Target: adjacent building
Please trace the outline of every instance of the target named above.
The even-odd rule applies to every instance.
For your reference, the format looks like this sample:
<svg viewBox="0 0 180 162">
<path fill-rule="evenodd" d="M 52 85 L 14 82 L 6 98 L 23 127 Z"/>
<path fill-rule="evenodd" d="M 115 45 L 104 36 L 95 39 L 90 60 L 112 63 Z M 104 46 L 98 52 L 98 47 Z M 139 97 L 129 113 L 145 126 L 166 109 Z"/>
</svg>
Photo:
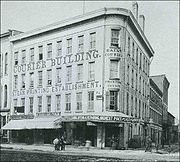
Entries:
<svg viewBox="0 0 180 162">
<path fill-rule="evenodd" d="M 85 140 L 91 140 L 93 146 L 100 147 L 107 147 L 111 146 L 111 138 L 116 139 L 117 143 L 117 148 L 126 147 L 128 140 L 136 136 L 146 137 L 149 132 L 145 123 L 149 118 L 149 104 L 150 86 L 149 81 L 150 59 L 154 56 L 154 52 L 144 33 L 145 17 L 142 15 L 138 18 L 138 7 L 137 3 L 133 3 L 133 13 L 129 10 L 121 8 L 106 8 L 95 11 L 53 24 L 28 32 L 15 36 L 10 39 L 10 43 L 12 48 L 10 65 L 12 65 L 11 85 L 12 89 L 10 106 L 11 110 L 11 121 L 2 129 L 10 130 L 10 140 L 13 142 L 52 143 L 53 139 L 61 134 L 65 134 L 68 145 L 78 143 L 84 144 Z"/>
<path fill-rule="evenodd" d="M 10 37 L 18 34 L 22 32 L 14 30 L 13 30 L 7 30 L 9 31 L 0 35 L 1 48 L 0 57 L 0 113 L 1 123 L 1 127 L 5 125 L 9 119 L 8 119 L 10 111 L 11 103 L 11 97 L 10 93 L 12 92 L 11 87 L 11 67 L 12 69 L 11 62 L 11 49 L 12 49 L 9 41 Z M 3 140 L 7 140 L 7 131 L 3 130 L 0 131 L 1 135 L 3 138 Z"/>
</svg>

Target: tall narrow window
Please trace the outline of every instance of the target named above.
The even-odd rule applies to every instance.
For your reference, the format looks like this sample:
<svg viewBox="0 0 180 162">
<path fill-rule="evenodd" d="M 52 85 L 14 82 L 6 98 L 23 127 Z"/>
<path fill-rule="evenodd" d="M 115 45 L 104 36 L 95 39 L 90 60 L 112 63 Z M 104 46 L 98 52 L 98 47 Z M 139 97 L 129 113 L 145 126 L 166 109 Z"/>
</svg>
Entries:
<svg viewBox="0 0 180 162">
<path fill-rule="evenodd" d="M 117 110 L 118 106 L 117 107 L 118 99 L 118 92 L 116 91 L 110 91 L 110 110 Z"/>
<path fill-rule="evenodd" d="M 4 107 L 7 107 L 7 85 L 5 85 L 4 88 Z"/>
<path fill-rule="evenodd" d="M 129 95 L 128 92 L 126 97 L 127 103 L 126 113 L 128 116 L 129 112 Z"/>
<path fill-rule="evenodd" d="M 119 78 L 118 71 L 118 65 L 119 61 L 117 60 L 110 60 L 110 78 Z"/>
<path fill-rule="evenodd" d="M 88 109 L 89 111 L 93 111 L 94 109 L 94 91 L 89 91 L 88 94 Z"/>
<path fill-rule="evenodd" d="M 21 98 L 21 102 L 22 110 L 19 112 L 24 113 L 25 105 L 25 98 Z"/>
<path fill-rule="evenodd" d="M 30 73 L 30 87 L 34 87 L 34 73 L 32 73 L 34 72 Z"/>
<path fill-rule="evenodd" d="M 112 29 L 111 32 L 111 46 L 115 47 L 119 47 L 119 33 L 120 31 L 116 29 Z"/>
<path fill-rule="evenodd" d="M 56 110 L 59 111 L 61 110 L 61 95 L 56 95 Z"/>
<path fill-rule="evenodd" d="M 70 94 L 66 94 L 65 97 L 66 105 L 66 109 L 64 110 L 69 111 L 71 111 L 71 94 L 69 93 Z"/>
<path fill-rule="evenodd" d="M 39 60 L 43 60 L 43 46 L 39 46 Z"/>
<path fill-rule="evenodd" d="M 6 52 L 5 57 L 5 73 L 4 71 L 5 75 L 8 74 L 8 54 Z"/>
<path fill-rule="evenodd" d="M 77 105 L 77 110 L 80 111 L 82 110 L 82 92 L 78 92 L 80 93 L 76 93 L 76 97 Z"/>
<path fill-rule="evenodd" d="M 67 40 L 67 54 L 72 54 L 72 38 L 68 39 Z"/>
<path fill-rule="evenodd" d="M 17 99 L 15 99 L 13 100 L 14 108 L 14 113 L 16 113 L 17 109 Z"/>
<path fill-rule="evenodd" d="M 128 37 L 128 45 L 127 43 L 128 47 L 128 54 L 130 57 L 130 37 Z"/>
<path fill-rule="evenodd" d="M 42 96 L 38 96 L 38 112 L 42 112 Z"/>
<path fill-rule="evenodd" d="M 24 87 L 25 89 L 25 74 L 23 74 L 21 75 L 22 83 L 23 84 L 21 84 L 23 89 Z"/>
<path fill-rule="evenodd" d="M 136 65 L 138 65 L 138 47 L 136 50 Z"/>
<path fill-rule="evenodd" d="M 139 78 L 139 91 L 141 94 L 141 75 Z"/>
<path fill-rule="evenodd" d="M 47 85 L 50 86 L 52 85 L 52 70 L 50 69 L 51 70 L 47 70 Z"/>
<path fill-rule="evenodd" d="M 34 48 L 30 48 L 30 61 L 33 62 L 34 62 Z"/>
<path fill-rule="evenodd" d="M 15 65 L 19 64 L 18 63 L 18 52 L 16 52 L 14 53 L 14 57 Z"/>
<path fill-rule="evenodd" d="M 95 78 L 95 62 L 89 62 L 89 69 L 87 70 L 89 70 L 88 74 L 89 76 L 89 80 L 94 80 Z"/>
<path fill-rule="evenodd" d="M 57 83 L 61 83 L 61 68 L 57 68 L 56 71 L 57 80 L 56 81 Z"/>
<path fill-rule="evenodd" d="M 70 82 L 72 79 L 72 66 L 67 66 L 67 82 Z"/>
<path fill-rule="evenodd" d="M 133 41 L 132 46 L 132 58 L 133 62 L 134 60 L 135 55 L 134 57 L 135 54 L 135 49 L 134 45 L 135 46 Z"/>
<path fill-rule="evenodd" d="M 29 113 L 33 113 L 33 97 L 29 97 Z"/>
<path fill-rule="evenodd" d="M 48 60 L 50 58 L 52 58 L 52 43 L 48 43 L 50 44 L 47 44 L 47 56 Z"/>
<path fill-rule="evenodd" d="M 139 99 L 139 118 L 141 118 L 141 101 Z"/>
<path fill-rule="evenodd" d="M 90 36 L 90 49 L 95 49 L 96 47 L 96 33 L 91 33 Z"/>
<path fill-rule="evenodd" d="M 134 107 L 133 96 L 131 96 L 131 116 L 135 115 L 134 114 Z"/>
<path fill-rule="evenodd" d="M 38 71 L 38 85 L 41 86 L 42 86 L 42 79 L 43 81 L 42 71 Z"/>
<path fill-rule="evenodd" d="M 132 82 L 131 85 L 132 83 L 132 88 L 134 88 L 134 70 L 132 68 L 132 75 L 131 80 L 132 78 Z"/>
<path fill-rule="evenodd" d="M 82 81 L 83 79 L 83 64 L 78 64 L 77 67 L 77 81 Z"/>
<path fill-rule="evenodd" d="M 78 39 L 78 52 L 83 52 L 84 50 L 84 36 L 82 35 L 83 36 L 79 36 Z"/>
<path fill-rule="evenodd" d="M 142 67 L 142 53 L 140 53 L 140 65 L 139 66 L 141 70 Z"/>
<path fill-rule="evenodd" d="M 26 50 L 22 50 L 22 64 L 25 64 L 26 60 Z"/>
<path fill-rule="evenodd" d="M 137 117 L 137 98 L 135 98 L 135 117 Z"/>
<path fill-rule="evenodd" d="M 129 84 L 129 65 L 127 65 L 127 84 Z"/>
<path fill-rule="evenodd" d="M 51 112 L 51 96 L 47 96 L 47 112 Z"/>
<path fill-rule="evenodd" d="M 136 72 L 136 91 L 138 88 L 138 74 Z"/>
<path fill-rule="evenodd" d="M 17 89 L 18 81 L 18 75 L 14 75 L 14 88 Z"/>
<path fill-rule="evenodd" d="M 57 56 L 61 56 L 62 54 L 62 41 L 58 41 L 57 44 Z"/>
</svg>

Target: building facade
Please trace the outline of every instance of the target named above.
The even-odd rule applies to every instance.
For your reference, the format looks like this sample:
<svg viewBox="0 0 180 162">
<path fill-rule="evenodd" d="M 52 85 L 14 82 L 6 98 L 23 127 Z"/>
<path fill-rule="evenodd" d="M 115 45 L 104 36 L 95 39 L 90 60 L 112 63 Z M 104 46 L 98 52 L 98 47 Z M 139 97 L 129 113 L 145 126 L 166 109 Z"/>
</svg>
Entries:
<svg viewBox="0 0 180 162">
<path fill-rule="evenodd" d="M 9 101 L 11 100 L 11 96 L 10 93 L 12 92 L 11 89 L 11 50 L 13 48 L 11 48 L 9 39 L 10 37 L 18 34 L 22 32 L 20 32 L 15 30 L 9 30 L 9 31 L 0 35 L 1 46 L 0 61 L 0 109 L 1 127 L 2 127 L 8 122 L 10 113 L 10 108 L 11 106 Z M 1 140 L 7 140 L 7 137 L 8 135 L 6 130 L 1 130 L 1 136 L 3 139 Z"/>
<path fill-rule="evenodd" d="M 16 142 L 25 142 L 28 138 L 32 142 L 51 143 L 54 138 L 60 134 L 64 134 L 68 144 L 72 144 L 79 143 L 83 144 L 87 140 L 91 140 L 93 146 L 100 147 L 110 147 L 112 138 L 117 140 L 117 148 L 127 147 L 128 140 L 136 136 L 141 136 L 143 139 L 148 133 L 145 122 L 149 117 L 149 78 L 150 60 L 154 53 L 152 48 L 144 34 L 144 16 L 140 16 L 138 23 L 138 17 L 134 17 L 137 12 L 137 4 L 134 4 L 134 15 L 128 10 L 120 8 L 106 8 L 92 12 L 60 22 L 35 30 L 15 36 L 10 39 L 10 43 L 12 47 L 12 73 L 11 78 L 12 82 L 11 117 L 11 121 L 3 128 L 11 131 L 10 140 Z"/>
<path fill-rule="evenodd" d="M 161 144 L 162 130 L 162 116 L 163 118 L 162 111 L 162 96 L 163 96 L 162 92 L 151 78 L 150 76 L 150 107 L 149 111 L 150 117 L 150 126 L 151 138 L 154 143 L 158 142 L 158 144 Z"/>
</svg>

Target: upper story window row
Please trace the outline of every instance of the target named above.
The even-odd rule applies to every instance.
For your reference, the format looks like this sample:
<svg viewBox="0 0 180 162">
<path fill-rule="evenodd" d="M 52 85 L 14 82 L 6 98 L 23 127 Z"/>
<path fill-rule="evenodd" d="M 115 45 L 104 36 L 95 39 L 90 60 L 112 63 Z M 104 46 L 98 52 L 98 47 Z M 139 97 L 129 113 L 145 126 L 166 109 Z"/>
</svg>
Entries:
<svg viewBox="0 0 180 162">
<path fill-rule="evenodd" d="M 48 43 L 45 45 L 40 45 L 37 47 L 32 47 L 29 49 L 23 49 L 20 51 L 15 51 L 14 54 L 14 64 L 17 65 L 20 63 L 21 64 L 25 64 L 27 60 L 28 61 L 32 62 L 35 61 L 35 58 L 39 60 L 43 60 L 44 58 L 49 59 L 53 57 L 53 56 L 58 57 L 62 56 L 63 55 L 63 51 L 65 51 L 65 54 L 68 55 L 72 54 L 74 46 L 74 45 L 77 46 L 77 53 L 84 52 L 85 46 L 84 35 L 81 35 L 77 37 L 78 39 L 78 41 L 77 41 L 73 38 L 72 37 L 65 40 L 63 38 L 63 40 L 61 39 L 55 42 Z M 96 48 L 96 32 L 94 32 L 89 34 L 89 50 L 92 50 Z"/>
</svg>

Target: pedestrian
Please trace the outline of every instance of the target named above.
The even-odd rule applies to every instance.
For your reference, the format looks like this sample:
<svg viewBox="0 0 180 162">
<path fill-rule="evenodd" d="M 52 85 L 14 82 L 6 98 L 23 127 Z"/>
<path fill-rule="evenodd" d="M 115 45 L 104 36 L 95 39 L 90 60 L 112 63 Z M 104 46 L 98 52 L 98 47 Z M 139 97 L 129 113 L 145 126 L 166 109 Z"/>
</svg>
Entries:
<svg viewBox="0 0 180 162">
<path fill-rule="evenodd" d="M 146 145 L 145 152 L 148 151 L 152 152 L 152 141 L 149 135 L 148 137 L 147 135 L 146 142 L 145 141 Z"/>
<path fill-rule="evenodd" d="M 61 146 L 61 150 L 65 150 L 65 144 L 66 144 L 64 136 L 62 135 L 60 140 Z"/>
<path fill-rule="evenodd" d="M 55 150 L 58 150 L 58 146 L 59 142 L 58 138 L 55 138 L 53 141 L 54 146 Z"/>
</svg>

